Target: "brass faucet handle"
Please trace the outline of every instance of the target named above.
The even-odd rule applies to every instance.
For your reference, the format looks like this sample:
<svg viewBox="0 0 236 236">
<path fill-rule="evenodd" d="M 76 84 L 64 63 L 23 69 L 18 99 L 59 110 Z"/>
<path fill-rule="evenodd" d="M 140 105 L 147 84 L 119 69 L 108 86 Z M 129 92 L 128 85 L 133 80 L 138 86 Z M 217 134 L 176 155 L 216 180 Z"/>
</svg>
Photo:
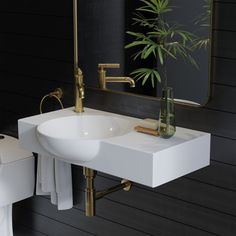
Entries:
<svg viewBox="0 0 236 236">
<path fill-rule="evenodd" d="M 120 64 L 118 63 L 100 63 L 99 62 L 98 67 L 100 70 L 104 70 L 106 68 L 120 68 Z"/>
</svg>

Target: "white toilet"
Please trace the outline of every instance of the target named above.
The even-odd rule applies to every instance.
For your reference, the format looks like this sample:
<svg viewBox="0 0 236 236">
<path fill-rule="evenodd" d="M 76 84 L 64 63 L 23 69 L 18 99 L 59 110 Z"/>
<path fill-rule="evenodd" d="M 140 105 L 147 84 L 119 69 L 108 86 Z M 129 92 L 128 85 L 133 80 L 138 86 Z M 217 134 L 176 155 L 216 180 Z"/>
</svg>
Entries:
<svg viewBox="0 0 236 236">
<path fill-rule="evenodd" d="M 0 236 L 13 236 L 12 219 L 12 203 L 31 197 L 34 193 L 34 177 L 35 179 L 34 170 L 34 158 L 32 153 L 21 148 L 17 139 L 9 136 L 0 134 Z"/>
</svg>

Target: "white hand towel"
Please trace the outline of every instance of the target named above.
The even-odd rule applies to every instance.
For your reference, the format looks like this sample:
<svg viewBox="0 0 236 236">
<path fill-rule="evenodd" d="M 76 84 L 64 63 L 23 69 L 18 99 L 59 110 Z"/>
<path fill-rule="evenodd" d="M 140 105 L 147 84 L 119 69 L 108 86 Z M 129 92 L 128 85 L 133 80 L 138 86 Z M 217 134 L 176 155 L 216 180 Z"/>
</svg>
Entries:
<svg viewBox="0 0 236 236">
<path fill-rule="evenodd" d="M 68 209 L 73 207 L 73 202 L 72 183 L 71 164 L 58 160 L 55 159 L 55 179 L 56 185 L 57 201 L 57 205 L 59 210 L 61 210 Z"/>
<path fill-rule="evenodd" d="M 51 195 L 51 202 L 57 206 L 58 210 L 62 210 L 69 209 L 73 207 L 72 179 L 71 168 L 71 164 L 43 155 L 38 155 L 37 179 L 36 186 L 36 195 Z"/>
</svg>

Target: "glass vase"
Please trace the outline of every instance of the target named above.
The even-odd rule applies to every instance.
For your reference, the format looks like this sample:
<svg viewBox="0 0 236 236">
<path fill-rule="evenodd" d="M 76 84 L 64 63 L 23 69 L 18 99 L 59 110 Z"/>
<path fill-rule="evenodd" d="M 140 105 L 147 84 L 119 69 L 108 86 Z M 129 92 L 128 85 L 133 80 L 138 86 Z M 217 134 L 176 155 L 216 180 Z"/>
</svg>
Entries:
<svg viewBox="0 0 236 236">
<path fill-rule="evenodd" d="M 174 104 L 173 89 L 170 87 L 166 87 L 162 89 L 162 94 L 160 102 L 160 106 L 159 123 L 159 129 L 160 137 L 168 139 L 166 138 L 168 138 L 172 137 L 175 133 L 176 129 L 175 122 L 175 109 Z"/>
</svg>

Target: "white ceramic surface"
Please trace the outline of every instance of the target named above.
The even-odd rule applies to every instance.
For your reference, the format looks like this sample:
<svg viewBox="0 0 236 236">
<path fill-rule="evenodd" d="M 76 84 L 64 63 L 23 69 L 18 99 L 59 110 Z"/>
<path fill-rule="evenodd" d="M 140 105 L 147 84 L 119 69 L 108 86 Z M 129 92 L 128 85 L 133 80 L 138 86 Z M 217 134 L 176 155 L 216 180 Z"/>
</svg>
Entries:
<svg viewBox="0 0 236 236">
<path fill-rule="evenodd" d="M 13 236 L 12 229 L 12 204 L 16 202 L 27 198 L 32 196 L 34 192 L 34 158 L 32 153 L 28 151 L 21 148 L 17 139 L 6 135 L 2 135 L 6 138 L 0 140 L 0 236 Z"/>
<path fill-rule="evenodd" d="M 67 162 L 77 163 L 82 162 L 89 161 L 96 157 L 99 153 L 101 141 L 108 138 L 119 136 L 131 131 L 132 129 L 131 123 L 127 120 L 121 118 L 109 116 L 101 115 L 79 115 L 77 116 L 71 116 L 58 118 L 47 121 L 43 123 L 37 127 L 37 136 L 40 143 L 50 154 L 57 156 L 63 159 Z"/>
<path fill-rule="evenodd" d="M 90 115 L 95 116 L 104 116 L 111 117 L 115 119 L 122 119 L 115 123 L 122 124 L 122 132 L 117 129 L 114 136 L 109 130 L 110 125 L 102 124 L 102 129 L 100 132 L 97 126 L 102 121 L 97 118 L 93 129 L 98 129 L 94 134 L 88 134 L 89 138 L 93 137 L 92 142 L 97 138 L 101 139 L 103 133 L 104 135 L 100 141 L 99 146 L 99 150 L 94 158 L 89 161 L 83 162 L 79 162 L 76 160 L 70 161 L 70 163 L 86 167 L 112 175 L 130 180 L 151 187 L 156 187 L 187 174 L 209 165 L 210 157 L 210 134 L 199 131 L 177 127 L 175 135 L 169 139 L 164 139 L 157 137 L 136 132 L 132 129 L 143 121 L 137 118 L 86 108 L 85 112 L 79 115 L 74 112 L 72 107 L 65 109 L 25 118 L 18 121 L 19 139 L 22 146 L 30 151 L 45 155 L 50 154 L 40 144 L 36 133 L 37 127 L 46 122 L 58 118 L 63 119 L 63 117 L 76 117 L 71 119 L 78 119 L 77 117 L 81 117 Z M 62 149 L 65 150 L 65 156 L 60 158 L 54 155 L 51 156 L 63 160 L 68 160 L 66 157 L 70 150 L 66 142 L 61 142 Z M 124 121 L 126 121 L 130 124 L 126 130 Z M 86 135 L 82 134 L 84 143 L 89 140 L 84 139 Z M 79 135 L 75 132 L 73 137 Z M 77 151 L 79 156 L 81 149 Z M 105 135 L 104 133 L 103 129 L 106 129 Z M 69 122 L 66 126 L 69 127 Z"/>
</svg>

